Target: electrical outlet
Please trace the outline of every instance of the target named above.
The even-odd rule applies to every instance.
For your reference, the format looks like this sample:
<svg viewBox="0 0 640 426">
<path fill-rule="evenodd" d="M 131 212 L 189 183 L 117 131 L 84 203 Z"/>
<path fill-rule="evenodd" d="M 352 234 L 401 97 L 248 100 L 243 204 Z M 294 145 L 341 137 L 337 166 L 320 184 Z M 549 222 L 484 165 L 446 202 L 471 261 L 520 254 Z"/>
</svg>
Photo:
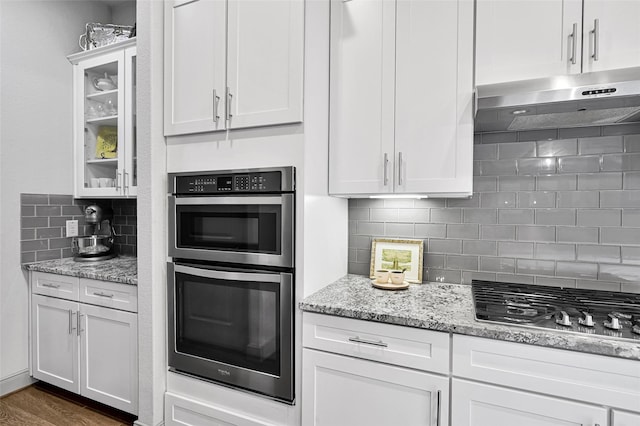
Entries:
<svg viewBox="0 0 640 426">
<path fill-rule="evenodd" d="M 66 223 L 66 236 L 69 237 L 78 236 L 78 220 L 67 220 Z"/>
</svg>

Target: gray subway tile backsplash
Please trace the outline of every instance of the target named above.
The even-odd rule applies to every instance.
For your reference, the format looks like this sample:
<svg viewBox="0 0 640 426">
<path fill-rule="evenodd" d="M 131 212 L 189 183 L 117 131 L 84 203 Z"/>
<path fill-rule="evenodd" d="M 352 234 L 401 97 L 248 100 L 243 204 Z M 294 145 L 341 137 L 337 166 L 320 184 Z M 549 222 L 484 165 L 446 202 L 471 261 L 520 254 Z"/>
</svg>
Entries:
<svg viewBox="0 0 640 426">
<path fill-rule="evenodd" d="M 498 191 L 530 191 L 535 190 L 536 182 L 534 176 L 506 176 L 502 177 L 498 177 Z"/>
<path fill-rule="evenodd" d="M 583 138 L 579 139 L 579 154 L 584 155 L 593 154 L 616 153 L 623 152 L 623 136 L 605 136 L 603 137 Z"/>
<path fill-rule="evenodd" d="M 621 215 L 622 211 L 618 209 L 577 209 L 577 226 L 620 226 L 621 224 Z"/>
<path fill-rule="evenodd" d="M 495 144 L 498 148 L 498 159 L 514 159 L 523 158 L 536 157 L 536 142 L 517 142 L 515 143 L 505 143 Z M 493 146 L 491 145 L 483 145 L 486 147 Z"/>
<path fill-rule="evenodd" d="M 537 142 L 537 157 L 550 157 L 578 155 L 578 144 L 577 139 L 560 139 L 558 140 L 546 140 Z"/>
<path fill-rule="evenodd" d="M 623 173 L 594 173 L 592 174 L 583 174 L 578 176 L 578 190 L 621 190 L 623 187 Z"/>
<path fill-rule="evenodd" d="M 72 256 L 71 245 L 71 237 L 66 237 L 66 220 L 79 220 L 79 232 L 81 236 L 90 233 L 89 227 L 84 223 L 83 206 L 90 204 L 95 201 L 89 200 L 73 199 L 72 195 L 60 194 L 21 194 L 20 199 L 21 223 L 21 262 L 26 263 L 38 261 L 58 259 Z M 107 205 L 113 209 L 114 217 L 113 224 L 116 234 L 114 241 L 116 252 L 125 255 L 137 255 L 137 225 L 136 200 L 99 200 L 98 204 Z"/>
<path fill-rule="evenodd" d="M 444 276 L 445 281 L 468 283 L 473 279 L 490 279 L 546 285 L 558 285 L 640 292 L 640 163 L 640 126 L 617 126 L 476 134 L 474 196 L 468 199 L 380 200 L 350 199 L 349 272 L 368 274 L 371 239 L 380 236 L 422 238 L 425 242 L 425 281 Z M 38 219 L 35 208 L 31 216 L 23 215 L 23 220 Z"/>
<path fill-rule="evenodd" d="M 624 136 L 624 151 L 627 152 L 640 152 L 640 135 L 628 135 Z"/>
<path fill-rule="evenodd" d="M 600 156 L 595 155 L 585 156 L 565 157 L 559 158 L 557 162 L 558 172 L 561 173 L 591 173 L 600 171 Z"/>
<path fill-rule="evenodd" d="M 576 209 L 535 209 L 535 224 L 540 225 L 565 225 L 576 226 Z"/>
</svg>

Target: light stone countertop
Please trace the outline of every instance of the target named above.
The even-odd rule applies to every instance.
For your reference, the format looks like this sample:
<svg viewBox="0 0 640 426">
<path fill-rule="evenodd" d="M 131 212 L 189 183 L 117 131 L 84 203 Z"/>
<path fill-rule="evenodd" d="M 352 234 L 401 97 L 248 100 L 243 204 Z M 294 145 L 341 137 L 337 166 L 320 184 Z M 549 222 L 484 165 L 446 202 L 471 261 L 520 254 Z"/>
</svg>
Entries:
<svg viewBox="0 0 640 426">
<path fill-rule="evenodd" d="M 23 268 L 28 270 L 63 275 L 128 284 L 137 286 L 137 258 L 129 256 L 118 256 L 112 259 L 92 262 L 76 262 L 71 258 L 67 258 L 24 264 Z"/>
<path fill-rule="evenodd" d="M 552 330 L 529 328 L 476 321 L 474 311 L 470 285 L 433 283 L 411 284 L 407 290 L 391 291 L 378 289 L 373 287 L 368 277 L 350 274 L 333 283 L 304 299 L 299 306 L 304 311 L 427 329 L 534 345 L 630 359 L 640 360 L 640 340 L 625 341 Z"/>
</svg>

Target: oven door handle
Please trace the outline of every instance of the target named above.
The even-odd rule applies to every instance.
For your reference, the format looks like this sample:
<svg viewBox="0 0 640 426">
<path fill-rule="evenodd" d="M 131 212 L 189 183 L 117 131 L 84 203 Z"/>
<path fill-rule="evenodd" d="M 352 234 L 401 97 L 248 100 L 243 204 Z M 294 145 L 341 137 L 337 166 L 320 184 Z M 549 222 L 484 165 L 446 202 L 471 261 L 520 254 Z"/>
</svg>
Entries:
<svg viewBox="0 0 640 426">
<path fill-rule="evenodd" d="M 225 197 L 174 197 L 176 205 L 264 205 L 283 204 L 283 198 L 290 194 L 284 194 L 281 196 L 270 196 L 248 197 L 243 196 Z"/>
<path fill-rule="evenodd" d="M 235 272 L 222 271 L 212 270 L 190 267 L 182 265 L 174 264 L 174 271 L 177 273 L 183 273 L 200 277 L 238 281 L 256 281 L 278 283 L 281 281 L 281 274 L 277 273 L 273 274 L 257 273 Z"/>
</svg>

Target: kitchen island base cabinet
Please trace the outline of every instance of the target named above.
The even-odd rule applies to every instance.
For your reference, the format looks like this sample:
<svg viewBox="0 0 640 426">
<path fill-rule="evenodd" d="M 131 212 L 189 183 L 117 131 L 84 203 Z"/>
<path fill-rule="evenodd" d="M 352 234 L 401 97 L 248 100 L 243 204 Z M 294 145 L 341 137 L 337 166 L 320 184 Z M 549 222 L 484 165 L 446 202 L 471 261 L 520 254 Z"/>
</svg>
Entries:
<svg viewBox="0 0 640 426">
<path fill-rule="evenodd" d="M 452 383 L 452 424 L 458 426 L 510 426 L 515 425 L 538 426 L 597 425 L 604 426 L 608 424 L 608 408 L 589 405 L 541 395 L 479 383 L 470 382 L 453 378 Z"/>
<path fill-rule="evenodd" d="M 448 425 L 449 383 L 447 378 L 395 366 L 323 352 L 304 348 L 303 353 L 303 424 L 318 426 L 365 425 L 369 426 L 400 425 Z"/>
<path fill-rule="evenodd" d="M 120 302 L 117 295 L 128 294 L 136 301 L 137 290 L 135 286 L 31 271 L 31 371 L 34 378 L 127 412 L 137 415 L 138 401 L 138 332 L 136 312 L 114 309 L 112 305 Z M 87 289 L 91 289 L 91 295 L 98 299 L 91 304 L 83 302 Z M 127 304 L 128 310 L 136 311 L 136 304 Z M 85 290 L 80 294 L 79 288 Z"/>
</svg>

